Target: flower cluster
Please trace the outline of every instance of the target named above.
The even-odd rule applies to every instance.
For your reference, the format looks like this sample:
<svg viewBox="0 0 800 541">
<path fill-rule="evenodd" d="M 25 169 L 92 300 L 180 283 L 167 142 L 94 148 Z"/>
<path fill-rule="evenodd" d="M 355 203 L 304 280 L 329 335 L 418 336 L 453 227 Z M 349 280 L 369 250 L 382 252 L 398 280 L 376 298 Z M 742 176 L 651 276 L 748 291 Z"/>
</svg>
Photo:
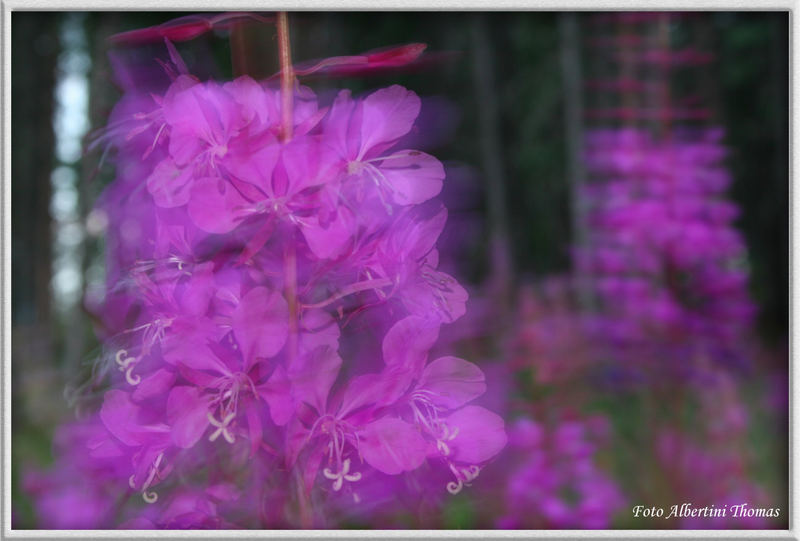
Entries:
<svg viewBox="0 0 800 541">
<path fill-rule="evenodd" d="M 583 421 L 565 419 L 550 430 L 527 418 L 518 419 L 510 429 L 510 446 L 522 459 L 511 475 L 506 490 L 506 515 L 499 520 L 499 526 L 506 528 L 563 528 L 600 529 L 608 528 L 615 513 L 621 510 L 625 501 L 616 483 L 595 466 L 596 444 L 594 440 L 603 439 L 603 433 L 608 431 L 603 417 L 594 417 Z"/>
<path fill-rule="evenodd" d="M 663 363 L 659 370 L 686 374 L 689 367 L 674 363 L 676 359 L 708 358 L 724 365 L 741 364 L 741 338 L 752 320 L 753 307 L 748 297 L 744 242 L 731 224 L 738 214 L 738 208 L 722 196 L 731 179 L 721 162 L 726 153 L 720 142 L 722 131 L 715 129 L 677 131 L 669 140 L 657 141 L 646 130 L 595 130 L 587 137 L 587 166 L 593 178 L 582 194 L 589 212 L 588 217 L 591 233 L 589 247 L 577 253 L 576 263 L 580 272 L 593 277 L 595 294 L 606 320 L 601 333 L 615 341 L 624 356 L 626 349 L 641 358 L 642 350 L 658 343 L 661 351 L 648 351 L 646 356 L 654 360 L 661 356 Z"/>
<path fill-rule="evenodd" d="M 85 527 L 259 527 L 324 524 L 325 502 L 347 497 L 350 506 L 368 505 L 365 497 L 394 476 L 415 470 L 426 463 L 451 475 L 438 490 L 459 493 L 507 443 L 503 419 L 470 402 L 485 392 L 484 374 L 475 364 L 450 356 L 428 359 L 442 325 L 463 316 L 468 294 L 451 275 L 439 271 L 436 243 L 447 219 L 447 210 L 434 199 L 441 189 L 446 171 L 434 156 L 401 146 L 420 111 L 421 99 L 401 86 L 390 86 L 359 99 L 344 90 L 325 108 L 309 88 L 294 85 L 291 127 L 282 122 L 282 91 L 244 76 L 225 84 L 198 81 L 177 61 L 172 82 L 164 93 L 127 93 L 115 109 L 105 138 L 116 147 L 117 177 L 95 209 L 108 223 L 108 288 L 99 310 L 105 347 L 100 373 L 111 376 L 97 415 L 79 425 L 86 438 L 73 438 L 70 452 L 85 457 L 68 477 L 118 496 L 119 504 L 99 507 L 93 521 L 57 523 Z M 89 505 L 75 492 L 61 501 Z"/>
</svg>

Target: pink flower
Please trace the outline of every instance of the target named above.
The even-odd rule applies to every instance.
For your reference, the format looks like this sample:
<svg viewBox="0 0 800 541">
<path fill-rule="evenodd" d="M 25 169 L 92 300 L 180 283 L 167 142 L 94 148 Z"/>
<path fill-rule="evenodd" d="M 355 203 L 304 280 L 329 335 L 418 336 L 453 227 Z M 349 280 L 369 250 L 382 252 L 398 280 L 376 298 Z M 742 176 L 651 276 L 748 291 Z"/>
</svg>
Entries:
<svg viewBox="0 0 800 541">
<path fill-rule="evenodd" d="M 346 90 L 339 93 L 323 126 L 325 142 L 335 150 L 340 159 L 340 167 L 350 183 L 360 183 L 354 189 L 365 183 L 375 185 L 374 193 L 388 209 L 390 204 L 406 205 L 422 203 L 440 193 L 445 174 L 441 163 L 433 157 L 421 152 L 412 150 L 400 150 L 388 155 L 385 153 L 404 135 L 408 133 L 420 110 L 420 100 L 415 94 L 397 85 L 375 92 L 362 101 L 353 101 Z"/>
</svg>

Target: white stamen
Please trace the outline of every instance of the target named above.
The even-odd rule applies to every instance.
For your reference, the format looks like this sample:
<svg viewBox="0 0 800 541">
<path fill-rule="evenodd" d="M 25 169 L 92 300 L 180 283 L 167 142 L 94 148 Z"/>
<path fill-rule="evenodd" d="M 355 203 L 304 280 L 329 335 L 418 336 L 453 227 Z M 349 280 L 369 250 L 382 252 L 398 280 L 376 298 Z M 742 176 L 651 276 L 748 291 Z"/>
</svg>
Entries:
<svg viewBox="0 0 800 541">
<path fill-rule="evenodd" d="M 138 375 L 133 375 L 132 372 L 134 366 L 130 366 L 125 372 L 125 376 L 126 380 L 130 385 L 135 386 L 139 384 L 142 378 Z"/>
<path fill-rule="evenodd" d="M 460 469 L 465 478 L 467 482 L 471 482 L 477 478 L 480 472 L 480 468 L 476 465 L 472 465 L 467 469 Z"/>
<path fill-rule="evenodd" d="M 158 494 L 154 491 L 148 492 L 147 490 L 157 476 L 160 480 L 158 469 L 165 453 L 159 453 L 150 469 L 148 476 L 141 488 L 143 500 L 147 503 L 155 503 L 158 499 Z M 135 489 L 135 473 L 129 477 L 128 482 L 129 486 L 133 489 Z"/>
<path fill-rule="evenodd" d="M 120 371 L 124 371 L 132 363 L 136 361 L 135 357 L 127 357 L 127 350 L 122 349 L 117 352 L 115 359 L 119 367 Z"/>
<path fill-rule="evenodd" d="M 448 461 L 449 467 L 456 478 L 456 481 L 449 482 L 446 486 L 447 490 L 452 494 L 456 494 L 462 490 L 464 486 L 472 486 L 469 484 L 477 478 L 481 470 L 480 466 L 474 465 L 464 468 L 457 468 L 453 463 Z"/>
<path fill-rule="evenodd" d="M 127 357 L 127 351 L 123 348 L 117 352 L 115 359 L 120 371 L 125 372 L 125 378 L 128 383 L 134 386 L 138 384 L 141 380 L 140 376 L 131 374 L 137 362 L 137 357 Z"/>
<path fill-rule="evenodd" d="M 393 209 L 390 203 L 386 199 L 384 192 L 384 190 L 390 193 L 396 191 L 392 185 L 388 182 L 383 174 L 376 167 L 371 164 L 365 164 L 365 169 L 370 175 L 374 183 L 378 188 L 377 193 L 382 204 L 389 215 L 392 215 Z"/>
<path fill-rule="evenodd" d="M 229 414 L 220 422 L 216 420 L 210 412 L 207 412 L 207 417 L 210 424 L 217 428 L 209 437 L 209 441 L 214 442 L 221 434 L 228 443 L 233 444 L 235 440 L 234 436 L 228 431 L 228 426 L 235 417 L 237 413 L 233 412 Z"/>
<path fill-rule="evenodd" d="M 328 479 L 334 481 L 332 486 L 333 490 L 337 492 L 342 488 L 344 480 L 355 482 L 361 479 L 361 472 L 355 472 L 351 474 L 349 472 L 351 461 L 349 458 L 343 461 L 341 465 L 341 469 L 338 473 L 334 473 L 330 468 L 325 468 L 323 471 L 323 475 Z"/>
<path fill-rule="evenodd" d="M 395 159 L 407 158 L 412 156 L 416 156 L 422 153 L 418 151 L 413 150 L 406 153 L 399 153 L 388 156 L 381 156 L 369 159 L 363 161 L 366 163 L 379 162 Z"/>
<path fill-rule="evenodd" d="M 454 495 L 458 494 L 462 489 L 463 488 L 463 484 L 461 480 L 459 479 L 457 483 L 452 481 L 447 483 L 446 487 L 448 491 L 449 492 Z"/>
</svg>

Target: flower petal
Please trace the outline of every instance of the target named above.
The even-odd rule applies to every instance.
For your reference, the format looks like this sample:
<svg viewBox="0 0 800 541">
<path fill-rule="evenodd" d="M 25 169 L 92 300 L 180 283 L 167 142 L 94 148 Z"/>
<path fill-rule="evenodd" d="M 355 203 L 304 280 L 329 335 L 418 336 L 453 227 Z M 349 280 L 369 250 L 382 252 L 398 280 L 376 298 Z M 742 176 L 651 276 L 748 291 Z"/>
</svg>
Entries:
<svg viewBox="0 0 800 541">
<path fill-rule="evenodd" d="M 309 247 L 317 258 L 326 259 L 338 257 L 343 251 L 355 232 L 355 219 L 352 212 L 341 206 L 337 209 L 335 217 L 323 226 L 317 216 L 307 218 L 300 224 L 303 235 Z"/>
<path fill-rule="evenodd" d="M 258 386 L 257 389 L 259 394 L 268 404 L 272 421 L 278 426 L 283 426 L 291 419 L 295 409 L 291 394 L 290 382 L 285 370 L 281 365 L 277 365 L 268 381 Z"/>
<path fill-rule="evenodd" d="M 288 374 L 292 384 L 292 395 L 298 402 L 305 402 L 312 406 L 320 413 L 325 411 L 328 394 L 338 375 L 342 362 L 336 351 L 326 346 L 322 346 L 300 356 L 289 369 Z"/>
<path fill-rule="evenodd" d="M 466 313 L 466 303 L 469 298 L 469 294 L 456 280 L 446 273 L 428 270 L 425 278 L 418 276 L 408 282 L 400 294 L 402 302 L 412 314 L 428 317 L 438 317 L 443 323 L 451 323 L 458 319 Z"/>
<path fill-rule="evenodd" d="M 239 193 L 230 182 L 218 177 L 205 177 L 196 179 L 188 204 L 188 212 L 189 216 L 196 226 L 209 233 L 226 233 L 232 230 L 247 216 L 246 207 L 248 203 Z"/>
<path fill-rule="evenodd" d="M 385 417 L 367 425 L 359 434 L 359 449 L 365 461 L 381 472 L 392 475 L 398 474 L 404 471 L 412 471 L 422 464 L 426 455 L 426 443 L 417 430 L 411 425 L 399 419 L 391 417 Z"/>
<path fill-rule="evenodd" d="M 373 150 L 379 151 L 380 147 L 385 147 L 394 142 L 402 136 L 409 132 L 420 111 L 421 103 L 419 97 L 414 93 L 397 84 L 393 86 L 378 90 L 364 99 L 361 128 L 361 141 L 360 158 L 366 157 L 373 147 L 379 147 Z"/>
<path fill-rule="evenodd" d="M 339 344 L 340 330 L 338 325 L 333 317 L 325 311 L 321 309 L 309 309 L 304 311 L 300 324 L 300 334 L 299 341 L 301 350 L 310 351 L 320 346 L 328 346 L 334 350 L 338 350 Z"/>
<path fill-rule="evenodd" d="M 191 277 L 182 294 L 180 301 L 181 308 L 188 314 L 195 316 L 203 316 L 208 309 L 209 303 L 215 292 L 213 262 L 199 264 L 194 266 Z"/>
<path fill-rule="evenodd" d="M 387 367 L 404 367 L 415 373 L 421 372 L 429 351 L 438 338 L 439 328 L 438 322 L 415 316 L 409 316 L 394 324 L 384 337 L 382 348 L 384 361 Z"/>
<path fill-rule="evenodd" d="M 105 393 L 103 404 L 100 411 L 100 417 L 107 429 L 125 445 L 134 446 L 139 445 L 141 441 L 137 436 L 137 432 L 132 428 L 138 426 L 137 418 L 141 409 L 130 401 L 130 397 L 128 393 L 117 390 L 110 390 Z"/>
<path fill-rule="evenodd" d="M 479 464 L 492 458 L 505 447 L 507 440 L 503 419 L 495 413 L 478 406 L 467 406 L 448 416 L 445 422 L 451 428 L 451 433 L 457 428 L 459 434 L 449 443 L 452 453 L 452 459 L 461 462 L 472 464 Z"/>
<path fill-rule="evenodd" d="M 388 367 L 378 374 L 366 374 L 351 379 L 344 392 L 338 414 L 343 417 L 365 406 L 376 409 L 393 404 L 408 390 L 414 376 L 410 370 L 404 367 Z"/>
<path fill-rule="evenodd" d="M 392 189 L 393 200 L 398 204 L 403 205 L 419 204 L 438 195 L 441 191 L 445 174 L 444 168 L 439 160 L 427 154 L 418 151 L 408 150 L 403 150 L 388 156 L 377 166 Z"/>
<path fill-rule="evenodd" d="M 190 448 L 198 441 L 209 424 L 208 416 L 209 399 L 202 396 L 197 388 L 186 386 L 179 386 L 172 389 L 167 400 L 167 419 L 172 428 L 171 434 L 173 443 L 177 446 L 183 448 Z"/>
<path fill-rule="evenodd" d="M 168 158 L 158 163 L 146 181 L 148 190 L 153 197 L 155 204 L 160 207 L 169 208 L 181 206 L 187 203 L 190 197 L 193 177 L 193 171 L 191 167 L 178 167 L 173 160 Z"/>
<path fill-rule="evenodd" d="M 241 347 L 246 364 L 251 363 L 257 358 L 270 358 L 279 352 L 285 343 L 288 332 L 288 305 L 281 295 L 264 287 L 255 287 L 243 296 L 233 315 L 233 325 L 234 333 Z"/>
<path fill-rule="evenodd" d="M 176 378 L 175 373 L 170 370 L 164 369 L 160 369 L 143 379 L 136 387 L 131 397 L 135 402 L 145 402 L 151 399 L 167 392 L 172 386 Z"/>
<path fill-rule="evenodd" d="M 455 409 L 483 394 L 486 389 L 484 374 L 475 364 L 462 359 L 450 356 L 437 358 L 427 366 L 423 372 L 419 387 L 432 392 L 431 400 L 435 405 L 448 409 Z"/>
</svg>

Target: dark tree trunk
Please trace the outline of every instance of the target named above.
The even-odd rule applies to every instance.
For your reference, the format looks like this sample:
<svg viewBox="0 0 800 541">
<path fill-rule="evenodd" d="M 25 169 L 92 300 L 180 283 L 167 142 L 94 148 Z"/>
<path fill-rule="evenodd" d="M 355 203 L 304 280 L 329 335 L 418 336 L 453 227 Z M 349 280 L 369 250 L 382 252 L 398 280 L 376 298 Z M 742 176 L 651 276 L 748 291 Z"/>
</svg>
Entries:
<svg viewBox="0 0 800 541">
<path fill-rule="evenodd" d="M 47 401 L 38 400 L 50 386 L 50 378 L 54 373 L 52 361 L 51 274 L 51 219 L 49 211 L 51 191 L 50 178 L 54 163 L 54 136 L 53 125 L 54 89 L 57 57 L 59 52 L 58 16 L 54 14 L 15 12 L 12 16 L 12 97 L 11 148 L 12 262 L 11 266 L 12 314 L 12 386 L 19 397 L 26 397 L 22 410 L 13 408 L 15 422 L 24 414 L 34 421 L 40 421 L 48 408 L 37 408 L 36 404 Z"/>
<path fill-rule="evenodd" d="M 472 20 L 473 67 L 475 93 L 478 104 L 478 123 L 481 160 L 485 183 L 490 231 L 489 255 L 491 259 L 490 276 L 490 287 L 500 302 L 496 304 L 502 314 L 510 302 L 513 274 L 511 249 L 508 234 L 506 191 L 506 174 L 502 159 L 499 108 L 495 87 L 494 58 L 485 14 L 476 14 Z"/>
</svg>

